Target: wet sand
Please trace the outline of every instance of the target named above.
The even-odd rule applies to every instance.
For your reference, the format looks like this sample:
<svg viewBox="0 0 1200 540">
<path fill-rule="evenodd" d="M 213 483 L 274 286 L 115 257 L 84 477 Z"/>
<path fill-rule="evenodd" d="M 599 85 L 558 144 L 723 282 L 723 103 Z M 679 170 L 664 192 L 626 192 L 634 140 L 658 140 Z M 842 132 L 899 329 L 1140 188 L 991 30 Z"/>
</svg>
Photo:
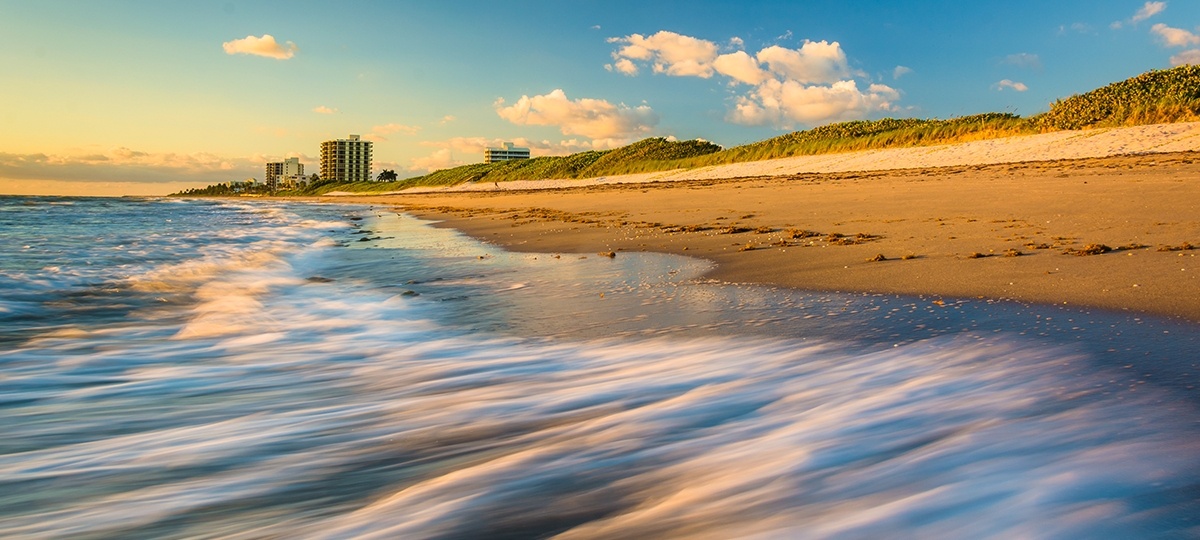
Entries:
<svg viewBox="0 0 1200 540">
<path fill-rule="evenodd" d="M 814 173 L 759 177 L 597 185 L 533 191 L 445 192 L 329 198 L 334 201 L 388 204 L 514 251 L 616 256 L 628 251 L 656 251 L 701 257 L 718 263 L 708 277 L 722 281 L 766 284 L 820 291 L 897 293 L 927 296 L 931 302 L 957 297 L 1006 299 L 1148 313 L 1200 321 L 1200 268 L 1197 257 L 1200 237 L 1200 152 L 1176 152 L 1134 156 L 858 172 Z"/>
</svg>

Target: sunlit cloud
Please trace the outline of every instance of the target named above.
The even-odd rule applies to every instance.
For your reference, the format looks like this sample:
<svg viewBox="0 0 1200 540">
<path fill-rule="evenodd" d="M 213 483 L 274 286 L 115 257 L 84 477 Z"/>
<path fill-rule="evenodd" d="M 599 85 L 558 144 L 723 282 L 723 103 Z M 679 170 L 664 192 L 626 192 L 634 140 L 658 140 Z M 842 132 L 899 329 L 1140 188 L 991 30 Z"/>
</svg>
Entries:
<svg viewBox="0 0 1200 540">
<path fill-rule="evenodd" d="M 1128 19 L 1124 21 L 1115 21 L 1108 26 L 1114 30 L 1119 29 L 1126 25 L 1135 25 L 1140 22 L 1148 19 L 1162 12 L 1166 9 L 1166 2 L 1160 1 L 1149 1 L 1144 3 L 1142 7 L 1133 15 Z"/>
<path fill-rule="evenodd" d="M 795 123 L 811 125 L 824 122 L 853 120 L 862 118 L 872 112 L 895 110 L 894 102 L 899 99 L 899 92 L 883 84 L 870 84 L 866 91 L 861 91 L 853 80 L 840 81 L 827 86 L 819 85 L 806 85 L 794 80 L 772 79 L 757 87 L 752 93 L 738 98 L 735 108 L 726 118 L 733 123 L 752 125 L 774 124 L 787 127 Z"/>
<path fill-rule="evenodd" d="M 903 76 L 915 72 L 910 67 L 899 65 L 894 68 L 892 77 L 894 79 L 898 79 Z"/>
<path fill-rule="evenodd" d="M 456 116 L 450 115 L 444 115 L 437 124 L 441 125 L 445 125 L 453 122 L 457 120 Z"/>
<path fill-rule="evenodd" d="M 713 63 L 713 68 L 716 72 L 729 77 L 738 82 L 753 85 L 757 85 L 768 79 L 771 75 L 761 68 L 759 62 L 744 51 L 738 51 L 718 56 Z"/>
<path fill-rule="evenodd" d="M 500 117 L 517 125 L 556 126 L 565 135 L 577 135 L 594 139 L 617 139 L 626 140 L 648 134 L 658 122 L 659 117 L 647 104 L 631 107 L 624 104 L 614 104 L 602 99 L 581 98 L 573 100 L 568 98 L 563 90 L 557 89 L 545 95 L 528 96 L 524 95 L 509 106 L 503 98 L 496 99 L 494 106 Z"/>
<path fill-rule="evenodd" d="M 316 107 L 312 109 L 312 112 L 329 115 L 330 114 L 334 114 L 337 112 L 337 108 L 332 108 L 322 105 Z"/>
<path fill-rule="evenodd" d="M 778 46 L 767 47 L 759 52 L 757 57 L 760 62 L 767 64 L 770 70 L 786 79 L 802 83 L 828 84 L 844 80 L 851 75 L 846 56 L 839 43 L 822 41 L 818 42 L 807 41 L 798 49 L 789 49 Z"/>
<path fill-rule="evenodd" d="M 1027 85 L 1023 83 L 1014 81 L 1007 79 L 1003 79 L 995 84 L 994 86 L 998 91 L 1002 91 L 1006 89 L 1010 89 L 1019 92 L 1024 92 L 1028 90 Z"/>
<path fill-rule="evenodd" d="M 704 78 L 712 77 L 713 71 L 712 62 L 717 58 L 718 46 L 712 42 L 668 31 L 660 31 L 649 36 L 634 34 L 623 37 L 610 38 L 608 42 L 623 44 L 622 48 L 611 54 L 615 62 L 610 69 L 630 74 L 629 67 L 631 61 L 642 61 L 648 63 L 654 72 L 674 76 L 692 76 Z"/>
<path fill-rule="evenodd" d="M 292 58 L 298 50 L 297 46 L 289 41 L 284 44 L 277 43 L 274 37 L 269 34 L 265 34 L 261 37 L 256 37 L 252 35 L 223 43 L 223 49 L 228 55 L 241 54 L 260 56 L 282 60 Z"/>
<path fill-rule="evenodd" d="M 727 121 L 740 124 L 790 127 L 797 122 L 808 124 L 863 118 L 875 112 L 901 110 L 894 104 L 900 97 L 899 91 L 883 84 L 858 83 L 854 78 L 866 78 L 865 74 L 853 69 L 839 42 L 805 40 L 797 49 L 772 44 L 753 54 L 740 50 L 720 55 L 718 45 L 714 42 L 667 31 L 661 31 L 647 37 L 639 34 L 610 38 L 609 42 L 621 46 L 611 54 L 614 60 L 606 69 L 631 76 L 638 75 L 641 67 L 649 67 L 654 74 L 710 78 L 716 75 L 727 77 L 729 86 L 748 85 L 753 88 L 734 97 L 734 107 L 726 116 Z M 910 68 L 899 66 L 893 71 L 893 79 L 912 72 Z M 737 48 L 745 45 L 741 38 L 730 38 L 729 45 Z"/>
<path fill-rule="evenodd" d="M 1150 18 L 1160 13 L 1166 9 L 1166 2 L 1160 1 L 1148 1 L 1135 13 L 1131 19 L 1131 22 L 1136 23 Z"/>
<path fill-rule="evenodd" d="M 1187 30 L 1170 27 L 1163 23 L 1159 23 L 1151 26 L 1151 32 L 1158 35 L 1165 46 L 1172 47 L 1185 47 L 1189 46 L 1200 45 L 1200 36 Z"/>
<path fill-rule="evenodd" d="M 1200 65 L 1200 49 L 1191 49 L 1179 53 L 1170 57 L 1170 62 L 1172 66 L 1189 65 Z"/>
<path fill-rule="evenodd" d="M 262 167 L 269 158 L 258 156 L 233 158 L 209 153 L 152 153 L 120 147 L 100 153 L 94 152 L 74 155 L 37 153 L 31 154 L 0 153 L 0 179 L 13 180 L 53 180 L 83 182 L 121 182 L 147 183 L 187 181 L 191 182 L 216 183 L 262 176 Z"/>
</svg>

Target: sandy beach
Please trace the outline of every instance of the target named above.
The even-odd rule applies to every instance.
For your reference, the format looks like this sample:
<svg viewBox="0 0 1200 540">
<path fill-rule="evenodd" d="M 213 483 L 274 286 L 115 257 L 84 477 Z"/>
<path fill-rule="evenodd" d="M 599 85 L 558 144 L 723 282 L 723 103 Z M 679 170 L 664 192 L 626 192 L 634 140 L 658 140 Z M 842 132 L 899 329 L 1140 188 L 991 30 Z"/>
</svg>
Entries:
<svg viewBox="0 0 1200 540">
<path fill-rule="evenodd" d="M 387 204 L 514 251 L 616 256 L 628 251 L 656 251 L 700 257 L 717 263 L 711 279 L 766 284 L 809 290 L 923 295 L 933 302 L 949 302 L 956 298 L 1005 299 L 1147 313 L 1200 321 L 1200 282 L 1196 254 L 1200 252 L 1200 185 L 1200 123 L 1047 134 L 940 146 L 814 156 L 606 179 L 551 181 L 532 188 L 517 183 L 375 196 L 331 197 L 325 200 Z"/>
</svg>

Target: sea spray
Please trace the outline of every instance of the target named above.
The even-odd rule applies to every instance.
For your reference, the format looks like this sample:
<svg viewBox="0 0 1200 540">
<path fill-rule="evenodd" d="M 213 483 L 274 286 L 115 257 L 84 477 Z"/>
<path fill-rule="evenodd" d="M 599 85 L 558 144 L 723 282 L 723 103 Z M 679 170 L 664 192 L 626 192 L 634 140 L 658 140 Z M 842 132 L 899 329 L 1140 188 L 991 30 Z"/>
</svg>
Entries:
<svg viewBox="0 0 1200 540">
<path fill-rule="evenodd" d="M 817 295 L 695 281 L 706 266 L 686 259 L 625 254 L 615 259 L 514 255 L 376 208 L 189 202 L 79 200 L 70 209 L 82 216 L 113 210 L 126 221 L 105 228 L 98 219 L 86 227 L 94 240 L 78 261 L 44 246 L 69 243 L 46 232 L 20 269 L 10 260 L 1 277 L 39 322 L 5 327 L 9 343 L 0 352 L 0 535 L 7 537 L 398 537 L 410 538 L 789 537 L 1177 537 L 1197 534 L 1198 427 L 1192 380 L 1194 332 L 1169 323 L 1025 306 L 953 301 L 938 305 L 912 298 Z M 382 239 L 357 242 L 361 228 Z M 133 238 L 146 256 L 128 257 Z M 162 207 L 170 204 L 172 223 L 162 222 Z"/>
</svg>

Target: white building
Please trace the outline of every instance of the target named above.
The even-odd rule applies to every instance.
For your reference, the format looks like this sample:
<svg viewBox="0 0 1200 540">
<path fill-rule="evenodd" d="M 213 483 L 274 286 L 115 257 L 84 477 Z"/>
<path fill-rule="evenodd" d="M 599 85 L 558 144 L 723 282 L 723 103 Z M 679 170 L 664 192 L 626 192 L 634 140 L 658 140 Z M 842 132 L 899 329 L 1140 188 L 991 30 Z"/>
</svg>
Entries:
<svg viewBox="0 0 1200 540">
<path fill-rule="evenodd" d="M 516 147 L 510 142 L 504 142 L 502 148 L 490 147 L 485 148 L 484 153 L 485 163 L 489 163 L 530 158 L 530 148 Z"/>
<path fill-rule="evenodd" d="M 299 163 L 298 158 L 286 158 L 283 162 L 272 162 L 266 164 L 266 171 L 264 183 L 271 189 L 277 189 L 282 184 L 286 184 L 285 179 L 289 179 L 302 178 L 304 174 L 304 168 L 303 164 Z"/>
<path fill-rule="evenodd" d="M 371 181 L 372 143 L 368 141 L 362 141 L 359 135 L 352 134 L 346 139 L 340 139 L 325 141 L 321 144 L 321 153 L 320 176 L 322 180 L 331 180 L 343 182 Z"/>
</svg>

